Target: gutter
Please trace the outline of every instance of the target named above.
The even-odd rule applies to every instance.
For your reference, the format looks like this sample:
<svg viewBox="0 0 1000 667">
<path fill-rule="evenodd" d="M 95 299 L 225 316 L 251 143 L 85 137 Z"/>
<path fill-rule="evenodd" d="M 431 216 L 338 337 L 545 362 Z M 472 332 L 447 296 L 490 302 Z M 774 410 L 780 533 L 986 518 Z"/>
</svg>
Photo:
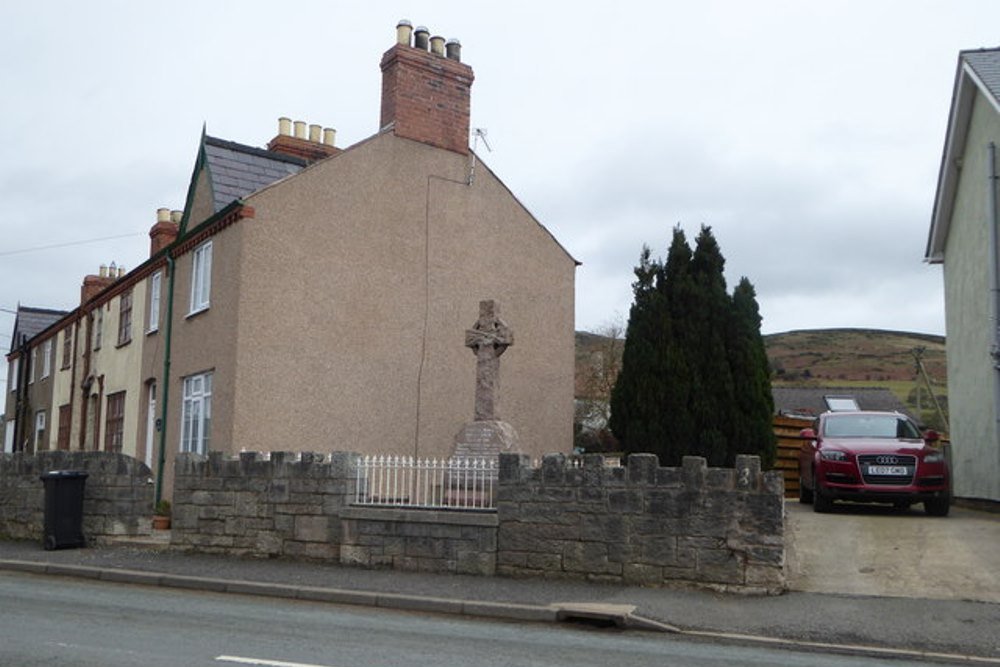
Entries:
<svg viewBox="0 0 1000 667">
<path fill-rule="evenodd" d="M 996 145 L 991 141 L 987 146 L 988 196 L 988 216 L 990 240 L 990 269 L 993 340 L 990 352 L 994 373 L 994 401 L 993 414 L 995 422 L 995 437 L 1000 443 L 1000 249 L 998 245 L 1000 234 L 998 216 L 996 154 Z"/>
<path fill-rule="evenodd" d="M 163 477 L 166 460 L 166 441 L 169 394 L 169 383 L 171 360 L 171 349 L 175 276 L 175 263 L 172 253 L 168 250 L 166 257 L 168 276 L 167 303 L 163 375 L 161 391 L 161 414 L 158 425 L 159 435 L 159 451 L 154 501 L 154 508 L 158 505 L 162 498 Z"/>
</svg>

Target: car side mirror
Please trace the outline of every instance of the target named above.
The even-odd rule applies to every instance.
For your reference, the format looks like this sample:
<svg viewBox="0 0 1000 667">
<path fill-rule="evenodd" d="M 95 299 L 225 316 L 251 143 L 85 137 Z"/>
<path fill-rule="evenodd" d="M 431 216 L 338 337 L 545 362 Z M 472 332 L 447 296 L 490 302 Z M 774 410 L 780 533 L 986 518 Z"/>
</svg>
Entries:
<svg viewBox="0 0 1000 667">
<path fill-rule="evenodd" d="M 815 431 L 811 428 L 807 428 L 800 431 L 800 437 L 807 439 L 816 439 Z"/>
<path fill-rule="evenodd" d="M 923 435 L 923 439 L 928 442 L 935 442 L 940 440 L 940 434 L 936 430 L 930 429 L 925 431 Z"/>
</svg>

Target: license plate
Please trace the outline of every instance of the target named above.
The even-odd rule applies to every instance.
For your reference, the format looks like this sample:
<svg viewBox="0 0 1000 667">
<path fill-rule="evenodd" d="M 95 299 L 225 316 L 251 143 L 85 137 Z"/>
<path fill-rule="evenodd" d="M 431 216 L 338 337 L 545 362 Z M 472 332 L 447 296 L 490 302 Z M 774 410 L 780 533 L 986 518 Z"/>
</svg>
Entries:
<svg viewBox="0 0 1000 667">
<path fill-rule="evenodd" d="M 907 467 L 901 466 L 869 466 L 867 475 L 888 476 L 908 476 L 909 474 Z"/>
</svg>

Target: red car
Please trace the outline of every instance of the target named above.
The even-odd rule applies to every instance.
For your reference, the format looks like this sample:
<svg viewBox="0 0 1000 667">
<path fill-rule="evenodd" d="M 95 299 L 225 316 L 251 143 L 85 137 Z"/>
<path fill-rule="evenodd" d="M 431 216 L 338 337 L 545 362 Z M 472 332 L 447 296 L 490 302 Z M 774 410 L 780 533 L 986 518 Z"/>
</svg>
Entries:
<svg viewBox="0 0 1000 667">
<path fill-rule="evenodd" d="M 915 503 L 923 503 L 926 513 L 933 516 L 946 516 L 950 508 L 950 474 L 943 450 L 930 445 L 940 437 L 932 430 L 922 434 L 916 424 L 906 416 L 896 412 L 846 411 L 824 413 L 818 417 L 813 427 L 800 431 L 804 441 L 799 454 L 800 502 L 813 505 L 815 512 L 829 512 L 834 500 L 891 503 L 898 508 L 906 508 Z"/>
</svg>

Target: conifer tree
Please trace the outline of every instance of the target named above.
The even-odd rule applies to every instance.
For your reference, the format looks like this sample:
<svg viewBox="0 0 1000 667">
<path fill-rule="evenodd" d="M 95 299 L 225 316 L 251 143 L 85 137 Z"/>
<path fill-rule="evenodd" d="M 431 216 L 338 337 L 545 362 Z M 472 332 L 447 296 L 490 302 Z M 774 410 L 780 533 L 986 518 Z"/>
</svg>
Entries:
<svg viewBox="0 0 1000 667">
<path fill-rule="evenodd" d="M 621 370 L 612 394 L 610 426 L 626 452 L 656 452 L 662 465 L 679 465 L 684 454 L 705 456 L 711 465 L 732 466 L 738 453 L 760 454 L 763 465 L 770 466 L 774 455 L 774 437 L 771 425 L 772 401 L 767 359 L 760 333 L 760 315 L 752 285 L 744 277 L 730 298 L 725 285 L 723 255 L 709 227 L 702 226 L 693 254 L 679 225 L 674 231 L 666 262 L 652 259 L 649 247 L 643 247 L 633 286 L 634 299 L 628 323 Z"/>
</svg>

